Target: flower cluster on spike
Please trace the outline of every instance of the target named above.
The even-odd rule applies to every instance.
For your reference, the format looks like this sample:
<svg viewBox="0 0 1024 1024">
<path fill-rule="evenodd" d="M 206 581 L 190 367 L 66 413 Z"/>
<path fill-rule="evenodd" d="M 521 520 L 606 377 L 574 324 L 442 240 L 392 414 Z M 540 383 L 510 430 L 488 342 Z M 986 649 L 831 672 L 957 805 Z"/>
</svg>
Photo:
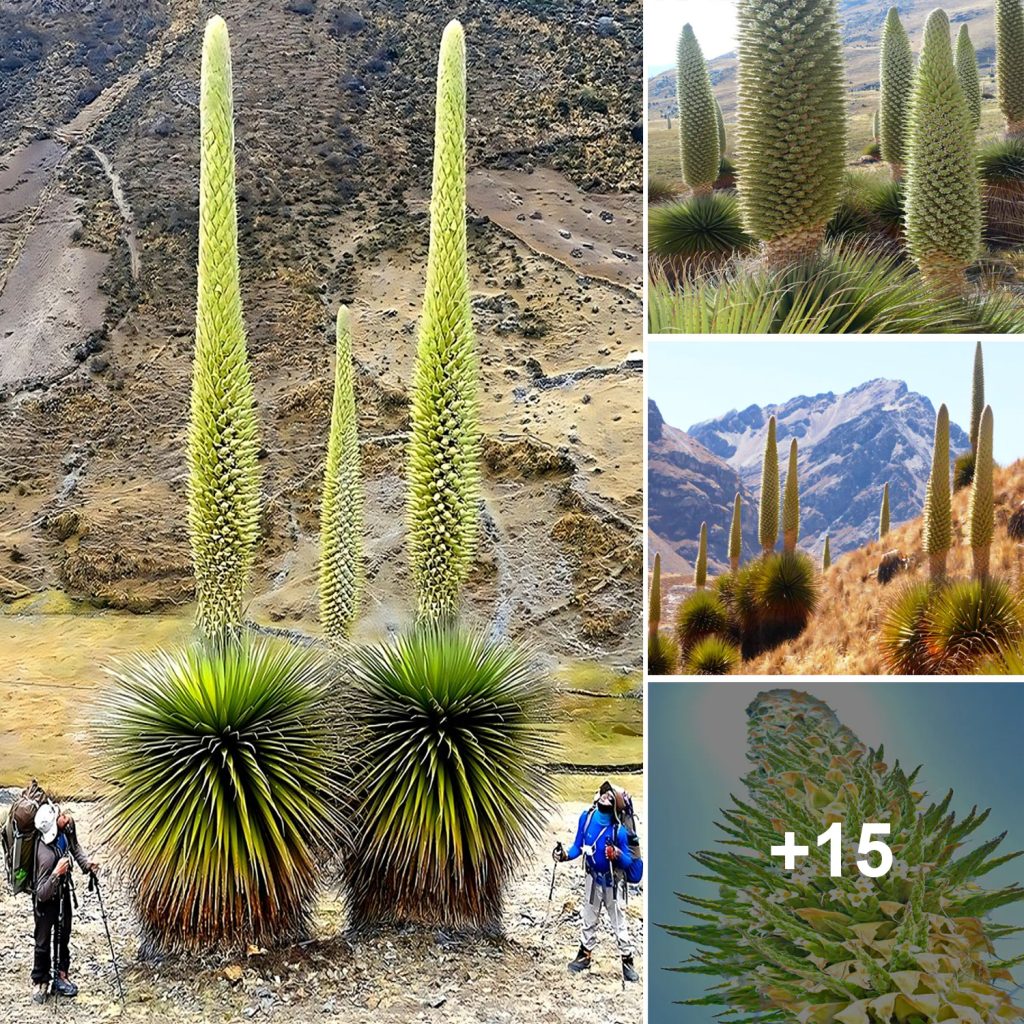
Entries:
<svg viewBox="0 0 1024 1024">
<path fill-rule="evenodd" d="M 936 9 L 927 19 L 921 56 L 911 104 L 905 221 L 908 247 L 923 276 L 940 292 L 956 294 L 965 288 L 964 269 L 977 258 L 981 247 L 982 218 L 980 181 L 970 112 L 953 65 L 949 20 L 944 12 Z"/>
<path fill-rule="evenodd" d="M 695 196 L 709 194 L 719 174 L 721 159 L 721 145 L 718 123 L 719 112 L 711 87 L 709 74 L 698 42 L 690 25 L 686 23 L 680 35 L 677 52 L 677 93 L 679 117 L 678 121 L 683 178 Z"/>
<path fill-rule="evenodd" d="M 889 485 L 887 481 L 884 485 L 881 503 L 879 521 L 879 540 L 883 540 L 890 530 L 890 518 Z"/>
<path fill-rule="evenodd" d="M 764 554 L 768 554 L 774 550 L 778 535 L 779 517 L 779 470 L 776 435 L 776 418 L 772 416 L 769 421 L 763 456 L 759 513 L 759 538 Z"/>
<path fill-rule="evenodd" d="M 901 178 L 906 158 L 909 112 L 915 71 L 913 54 L 907 34 L 899 17 L 897 7 L 891 7 L 888 12 L 882 34 L 880 56 L 879 145 L 882 159 L 889 163 L 894 177 Z"/>
<path fill-rule="evenodd" d="M 422 622 L 449 622 L 457 613 L 460 594 L 472 566 L 479 535 L 479 444 L 477 367 L 471 318 L 466 239 L 466 74 L 464 34 L 460 23 L 452 21 L 442 36 L 438 69 L 428 267 L 411 398 L 411 433 L 407 471 L 407 515 L 412 573 L 418 593 L 418 615 Z"/>
<path fill-rule="evenodd" d="M 958 35 L 954 61 L 955 69 L 971 115 L 973 126 L 976 130 L 980 126 L 981 116 L 982 93 L 975 50 L 971 41 L 967 24 L 962 24 Z"/>
<path fill-rule="evenodd" d="M 734 499 L 734 505 L 730 531 L 728 555 L 732 571 L 737 571 L 739 567 L 742 553 L 741 504 L 741 495 L 737 493 Z"/>
<path fill-rule="evenodd" d="M 1024 11 L 1020 0 L 995 0 L 996 39 L 996 81 L 999 104 L 1006 123 L 1006 135 L 1010 138 L 1024 137 Z"/>
<path fill-rule="evenodd" d="M 795 551 L 799 535 L 800 516 L 797 461 L 798 455 L 797 439 L 793 438 L 790 447 L 782 510 L 782 528 L 785 552 L 791 552 Z"/>
<path fill-rule="evenodd" d="M 320 558 L 319 573 L 320 619 L 326 638 L 334 644 L 349 638 L 357 613 L 363 576 L 362 567 L 363 495 L 355 399 L 350 316 L 347 308 L 342 305 L 337 314 L 335 381 L 320 517 Z"/>
<path fill-rule="evenodd" d="M 830 568 L 831 563 L 830 542 L 830 538 L 828 534 L 826 534 L 824 544 L 822 558 L 822 570 L 823 572 Z"/>
<path fill-rule="evenodd" d="M 766 263 L 782 264 L 814 254 L 823 240 L 826 225 L 839 205 L 846 162 L 846 89 L 839 21 L 836 0 L 738 0 L 738 105 L 737 134 L 738 186 L 745 227 L 763 243 Z"/>
<path fill-rule="evenodd" d="M 706 586 L 707 574 L 707 522 L 702 522 L 700 529 L 699 538 L 698 553 L 695 566 L 695 585 L 698 590 L 702 589 Z"/>
<path fill-rule="evenodd" d="M 986 405 L 980 420 L 974 471 L 968 509 L 968 526 L 975 578 L 983 580 L 988 578 L 990 554 L 994 528 L 993 469 L 993 416 L 991 407 Z"/>
<path fill-rule="evenodd" d="M 936 420 L 931 471 L 927 485 L 924 509 L 923 541 L 925 552 L 929 558 L 930 577 L 934 582 L 945 579 L 947 557 L 952 541 L 951 501 L 949 471 L 949 417 L 947 408 L 943 403 L 938 410 Z"/>
<path fill-rule="evenodd" d="M 984 375 L 983 357 L 981 343 L 980 341 L 976 343 L 973 368 L 971 416 L 970 423 L 970 440 L 973 452 L 977 453 L 978 437 L 981 417 L 985 406 Z"/>
<path fill-rule="evenodd" d="M 243 318 L 238 257 L 231 60 L 227 26 L 221 17 L 212 17 L 206 26 L 201 63 L 199 214 L 196 332 L 187 447 L 188 477 L 188 523 L 198 603 L 197 622 L 200 632 L 213 637 L 241 625 L 245 591 L 252 568 L 260 529 L 260 482 L 258 464 L 258 431 Z"/>
</svg>

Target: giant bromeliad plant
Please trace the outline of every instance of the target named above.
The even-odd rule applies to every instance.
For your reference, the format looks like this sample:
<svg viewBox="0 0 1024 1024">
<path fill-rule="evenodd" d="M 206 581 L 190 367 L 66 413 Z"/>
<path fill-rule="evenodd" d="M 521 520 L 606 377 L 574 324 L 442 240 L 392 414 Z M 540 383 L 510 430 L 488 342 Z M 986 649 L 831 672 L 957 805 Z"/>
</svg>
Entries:
<svg viewBox="0 0 1024 1024">
<path fill-rule="evenodd" d="M 719 126 L 720 111 L 711 88 L 709 73 L 699 44 L 690 25 L 686 23 L 680 36 L 677 51 L 677 82 L 678 118 L 683 179 L 691 189 L 694 196 L 709 195 L 719 175 L 721 159 L 721 136 L 724 132 L 724 122 L 720 135 Z"/>
<path fill-rule="evenodd" d="M 879 146 L 882 159 L 889 163 L 894 179 L 901 179 L 906 160 L 909 113 L 914 75 L 914 58 L 910 43 L 895 6 L 889 9 L 882 33 L 880 55 Z"/>
<path fill-rule="evenodd" d="M 1005 834 L 965 848 L 989 816 L 974 809 L 960 820 L 952 809 L 952 790 L 937 802 L 927 800 L 917 781 L 920 768 L 909 774 L 860 741 L 824 703 L 803 692 L 777 690 L 760 694 L 748 709 L 748 797 L 734 798 L 719 822 L 729 850 L 695 852 L 702 880 L 717 886 L 713 896 L 680 895 L 696 923 L 666 929 L 698 948 L 678 970 L 714 978 L 707 996 L 686 1001 L 691 1005 L 722 1007 L 724 1019 L 761 1024 L 928 1024 L 969 1021 L 988 1024 L 1019 1019 L 1024 1014 L 1002 982 L 1013 983 L 1008 969 L 1017 961 L 1000 960 L 994 949 L 1000 939 L 1019 930 L 993 922 L 991 913 L 1024 899 L 1020 884 L 985 890 L 981 883 L 987 873 L 1019 854 L 998 852 Z M 869 878 L 856 871 L 857 838 L 864 822 L 889 822 L 893 868 L 881 878 Z M 810 856 L 789 872 L 769 852 L 787 830 L 810 840 Z M 828 846 L 816 847 L 812 839 L 836 821 L 844 822 L 843 877 L 830 877 Z"/>
<path fill-rule="evenodd" d="M 479 469 L 480 441 L 476 361 L 470 304 L 466 232 L 466 68 L 463 26 L 453 20 L 443 32 L 438 66 L 429 249 L 425 290 L 411 400 L 411 440 L 409 445 L 407 514 L 410 556 L 421 621 L 430 623 L 453 622 L 458 610 L 460 593 L 472 566 L 479 535 Z"/>
<path fill-rule="evenodd" d="M 345 698 L 354 716 L 354 734 L 365 769 L 357 790 L 359 830 L 355 853 L 344 865 L 354 924 L 411 922 L 444 927 L 498 928 L 504 895 L 525 850 L 530 849 L 546 821 L 551 793 L 549 774 L 541 768 L 551 753 L 546 735 L 537 728 L 550 701 L 550 689 L 521 649 L 458 629 L 422 627 L 402 639 L 354 652 L 352 689 Z"/>
<path fill-rule="evenodd" d="M 227 28 L 223 19 L 214 16 L 207 25 L 203 46 L 200 95 L 199 245 L 195 347 L 188 442 L 188 519 L 198 603 L 197 620 L 201 632 L 212 636 L 241 625 L 245 591 L 254 560 L 259 531 L 258 433 L 242 312 L 238 255 L 231 59 Z"/>
</svg>

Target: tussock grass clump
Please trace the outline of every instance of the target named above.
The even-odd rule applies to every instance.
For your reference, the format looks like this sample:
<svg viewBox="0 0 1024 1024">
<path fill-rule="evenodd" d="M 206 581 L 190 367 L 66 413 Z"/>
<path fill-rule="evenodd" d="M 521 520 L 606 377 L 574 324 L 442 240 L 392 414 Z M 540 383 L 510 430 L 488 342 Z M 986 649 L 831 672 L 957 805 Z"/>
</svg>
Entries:
<svg viewBox="0 0 1024 1024">
<path fill-rule="evenodd" d="M 715 635 L 728 636 L 732 631 L 732 625 L 728 611 L 721 599 L 714 591 L 699 590 L 687 598 L 677 609 L 675 624 L 675 636 L 679 646 L 681 656 L 686 658 L 697 642 L 706 637 Z"/>
<path fill-rule="evenodd" d="M 1024 185 L 1024 139 L 1017 138 L 993 141 L 982 146 L 979 151 L 978 160 L 982 180 L 989 184 L 1003 184 Z"/>
<path fill-rule="evenodd" d="M 544 766 L 551 754 L 549 741 L 538 725 L 545 719 L 552 692 L 522 649 L 454 628 L 422 628 L 396 641 L 356 650 L 350 660 L 353 678 L 347 700 L 351 706 L 362 771 L 353 814 L 360 824 L 353 855 L 343 862 L 351 916 L 354 925 L 414 923 L 438 927 L 495 929 L 499 925 L 506 888 L 547 820 L 552 788 Z"/>
<path fill-rule="evenodd" d="M 1019 598 L 1004 581 L 989 578 L 984 580 L 964 580 L 950 583 L 939 590 L 929 608 L 927 619 L 928 643 L 942 673 L 968 672 L 980 660 L 994 656 L 1019 643 L 1024 635 L 1024 611 Z"/>
<path fill-rule="evenodd" d="M 872 333 L 1018 333 L 1024 330 L 1024 314 L 1016 297 L 1008 294 L 963 297 L 937 296 L 914 269 L 893 252 L 836 246 L 822 256 L 776 270 L 737 261 L 718 272 L 671 284 L 663 275 L 653 277 L 649 291 L 649 326 L 652 333 L 722 334 L 771 333 L 816 334 Z"/>
<path fill-rule="evenodd" d="M 930 583 L 909 584 L 897 596 L 886 612 L 879 633 L 879 642 L 886 667 L 891 673 L 899 675 L 930 675 L 938 672 L 938 663 L 928 642 L 927 621 L 933 589 Z"/>
<path fill-rule="evenodd" d="M 663 203 L 649 212 L 648 227 L 648 241 L 650 250 L 653 255 L 669 262 L 670 266 L 677 271 L 685 271 L 692 265 L 699 266 L 724 259 L 751 248 L 755 242 L 743 228 L 738 201 L 733 194 L 718 192 L 677 202 Z"/>
<path fill-rule="evenodd" d="M 651 176 L 648 180 L 647 198 L 649 205 L 661 203 L 676 199 L 680 196 L 682 189 L 680 185 L 660 176 Z"/>
<path fill-rule="evenodd" d="M 733 673 L 741 662 L 740 650 L 735 644 L 720 636 L 708 636 L 698 642 L 688 654 L 685 664 L 686 674 L 719 676 Z"/>
<path fill-rule="evenodd" d="M 1019 542 L 1024 541 L 1024 506 L 1017 508 L 1010 516 L 1007 523 L 1007 534 L 1010 539 Z"/>
</svg>

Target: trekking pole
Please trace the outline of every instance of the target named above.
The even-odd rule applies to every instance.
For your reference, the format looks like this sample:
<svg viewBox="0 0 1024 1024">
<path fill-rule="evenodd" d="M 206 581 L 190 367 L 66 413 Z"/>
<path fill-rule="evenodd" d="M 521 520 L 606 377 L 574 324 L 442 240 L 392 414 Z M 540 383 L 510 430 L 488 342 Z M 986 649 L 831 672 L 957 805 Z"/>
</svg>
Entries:
<svg viewBox="0 0 1024 1024">
<path fill-rule="evenodd" d="M 58 984 L 59 978 L 59 961 L 64 929 L 65 907 L 65 888 L 67 875 L 70 870 L 70 860 L 65 875 L 60 876 L 57 893 L 58 905 L 58 916 L 57 929 L 53 942 L 53 950 L 52 975 L 54 1002 L 54 1015 L 58 1014 L 59 990 Z"/>
<path fill-rule="evenodd" d="M 126 1001 L 120 975 L 118 963 L 112 942 L 112 938 L 104 905 L 100 886 L 98 878 L 94 872 L 90 872 L 89 891 L 95 890 L 98 900 L 110 952 L 120 999 L 122 1006 L 122 1013 L 126 1008 Z"/>
<path fill-rule="evenodd" d="M 553 896 L 557 866 L 558 862 L 553 860 L 553 862 L 549 892 L 548 903 L 551 903 Z M 563 850 L 561 842 L 556 844 L 556 850 L 560 852 Z"/>
</svg>

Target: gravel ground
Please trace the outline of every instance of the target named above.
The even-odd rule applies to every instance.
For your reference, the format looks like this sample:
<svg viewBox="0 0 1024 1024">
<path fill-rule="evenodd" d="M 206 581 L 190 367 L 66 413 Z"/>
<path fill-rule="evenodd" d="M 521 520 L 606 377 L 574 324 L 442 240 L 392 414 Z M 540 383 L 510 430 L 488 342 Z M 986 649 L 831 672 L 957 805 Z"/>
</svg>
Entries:
<svg viewBox="0 0 1024 1024">
<path fill-rule="evenodd" d="M 564 803 L 509 897 L 504 940 L 470 938 L 417 929 L 392 930 L 354 939 L 344 934 L 344 907 L 335 894 L 325 894 L 317 911 L 316 937 L 304 945 L 232 959 L 169 959 L 158 965 L 140 962 L 136 923 L 125 894 L 112 875 L 105 881 L 104 896 L 127 995 L 126 1020 L 167 1024 L 274 1019 L 285 1023 L 334 1018 L 344 1021 L 412 1022 L 477 1021 L 492 1024 L 521 1021 L 635 1024 L 642 1016 L 642 983 L 622 990 L 618 958 L 607 932 L 595 952 L 595 965 L 589 975 L 571 977 L 564 967 L 577 948 L 582 872 L 577 863 L 558 870 L 553 901 L 547 902 L 551 863 L 546 854 L 556 839 L 570 834 L 580 807 Z M 38 1007 L 30 1003 L 29 978 L 32 944 L 32 917 L 29 899 L 4 893 L 0 900 L 0 1006 L 9 1007 L 20 1021 L 57 1017 L 85 1024 L 117 1018 L 121 1012 L 98 904 L 77 872 L 79 908 L 72 939 L 72 976 L 82 988 L 78 999 Z M 637 948 L 637 963 L 642 963 L 643 901 L 640 893 L 633 893 L 628 911 Z M 72 807 L 87 851 L 97 804 Z"/>
</svg>

